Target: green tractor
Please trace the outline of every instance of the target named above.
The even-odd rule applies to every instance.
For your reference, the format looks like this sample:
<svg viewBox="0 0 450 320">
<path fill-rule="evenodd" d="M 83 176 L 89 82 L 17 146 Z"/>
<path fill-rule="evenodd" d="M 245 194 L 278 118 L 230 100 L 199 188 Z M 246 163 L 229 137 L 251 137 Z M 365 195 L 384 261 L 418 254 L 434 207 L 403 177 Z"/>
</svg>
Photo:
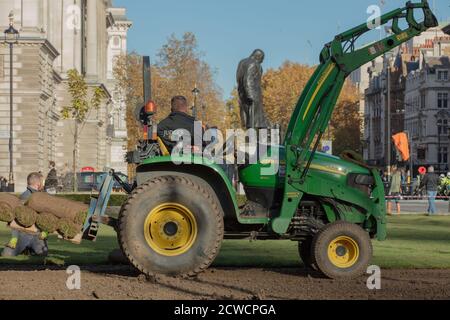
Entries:
<svg viewBox="0 0 450 320">
<path fill-rule="evenodd" d="M 266 156 L 259 159 L 258 163 L 239 167 L 239 178 L 248 200 L 257 205 L 262 214 L 248 215 L 239 207 L 235 188 L 221 166 L 192 157 L 190 164 L 175 164 L 161 140 L 154 134 L 152 117 L 155 111 L 151 103 L 141 110 L 139 116 L 148 132 L 138 149 L 128 155 L 129 162 L 136 164 L 137 186 L 121 210 L 118 224 L 119 240 L 122 250 L 131 263 L 146 275 L 160 274 L 185 277 L 195 276 L 209 267 L 218 255 L 224 239 L 289 240 L 298 242 L 300 257 L 306 265 L 319 271 L 329 278 L 341 279 L 357 277 L 365 273 L 373 255 L 371 239 L 386 240 L 387 228 L 384 187 L 378 171 L 349 155 L 339 158 L 317 152 L 322 136 L 326 130 L 345 80 L 351 72 L 438 24 L 426 0 L 419 3 L 408 2 L 404 7 L 381 16 L 381 26 L 392 21 L 392 36 L 359 49 L 355 49 L 355 41 L 371 29 L 366 23 L 336 36 L 334 40 L 326 45 L 320 55 L 320 63 L 303 92 L 292 116 L 283 145 L 269 148 Z M 272 175 L 261 175 L 262 170 L 273 164 L 273 155 L 277 155 L 280 170 Z M 417 11 L 423 12 L 423 22 L 418 22 L 414 16 Z M 409 25 L 403 30 L 399 25 L 401 19 Z"/>
</svg>

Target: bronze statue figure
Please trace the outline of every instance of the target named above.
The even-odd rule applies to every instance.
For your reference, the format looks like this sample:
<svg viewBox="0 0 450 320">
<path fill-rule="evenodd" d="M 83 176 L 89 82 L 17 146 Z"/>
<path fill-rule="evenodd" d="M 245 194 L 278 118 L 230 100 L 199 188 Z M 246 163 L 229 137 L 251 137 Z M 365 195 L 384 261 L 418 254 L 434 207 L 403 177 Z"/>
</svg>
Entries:
<svg viewBox="0 0 450 320">
<path fill-rule="evenodd" d="M 239 98 L 241 118 L 243 126 L 247 129 L 262 129 L 268 127 L 268 122 L 264 110 L 261 84 L 263 72 L 261 64 L 263 63 L 265 55 L 262 50 L 256 49 L 251 56 L 241 61 L 239 64 L 237 72 L 237 78 Z"/>
</svg>

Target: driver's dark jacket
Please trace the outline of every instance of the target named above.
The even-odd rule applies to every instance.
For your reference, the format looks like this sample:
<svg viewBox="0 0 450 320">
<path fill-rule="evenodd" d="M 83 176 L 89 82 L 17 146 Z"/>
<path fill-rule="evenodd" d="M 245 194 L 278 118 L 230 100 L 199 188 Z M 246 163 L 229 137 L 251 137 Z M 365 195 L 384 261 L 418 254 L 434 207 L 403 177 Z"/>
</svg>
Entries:
<svg viewBox="0 0 450 320">
<path fill-rule="evenodd" d="M 162 140 L 170 152 L 177 144 L 177 142 L 172 141 L 173 132 L 179 129 L 185 129 L 190 133 L 191 137 L 191 146 L 194 145 L 194 136 L 195 118 L 185 113 L 181 112 L 173 112 L 165 119 L 158 124 L 158 135 Z M 202 141 L 202 130 L 200 130 L 198 141 Z"/>
</svg>

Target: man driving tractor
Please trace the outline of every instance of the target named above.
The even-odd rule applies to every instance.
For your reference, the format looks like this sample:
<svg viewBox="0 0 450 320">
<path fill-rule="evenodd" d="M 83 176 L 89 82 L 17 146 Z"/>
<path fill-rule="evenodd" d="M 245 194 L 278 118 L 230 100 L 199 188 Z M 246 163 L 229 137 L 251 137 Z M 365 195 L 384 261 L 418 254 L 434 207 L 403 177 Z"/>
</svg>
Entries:
<svg viewBox="0 0 450 320">
<path fill-rule="evenodd" d="M 176 143 L 173 139 L 173 133 L 177 130 L 183 129 L 189 132 L 192 140 L 190 145 L 194 145 L 194 141 L 203 141 L 202 132 L 199 132 L 200 136 L 196 137 L 195 127 L 195 123 L 196 119 L 188 114 L 188 103 L 187 99 L 183 96 L 174 96 L 171 101 L 171 114 L 165 119 L 159 123 L 158 128 L 158 135 L 162 140 L 170 153 L 176 145 Z"/>
</svg>

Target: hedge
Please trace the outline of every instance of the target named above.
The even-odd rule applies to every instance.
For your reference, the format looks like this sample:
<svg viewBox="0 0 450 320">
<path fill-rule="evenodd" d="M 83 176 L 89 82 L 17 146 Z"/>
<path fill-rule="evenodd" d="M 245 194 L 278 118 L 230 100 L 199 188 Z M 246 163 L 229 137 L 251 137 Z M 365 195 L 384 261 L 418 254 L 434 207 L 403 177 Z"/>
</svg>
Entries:
<svg viewBox="0 0 450 320">
<path fill-rule="evenodd" d="M 90 200 L 91 198 L 90 194 L 57 194 L 58 198 L 59 197 L 85 203 L 86 204 L 90 204 Z M 113 207 L 118 207 L 122 206 L 123 202 L 124 204 L 128 198 L 128 195 L 124 194 L 112 194 L 108 206 Z"/>
</svg>

